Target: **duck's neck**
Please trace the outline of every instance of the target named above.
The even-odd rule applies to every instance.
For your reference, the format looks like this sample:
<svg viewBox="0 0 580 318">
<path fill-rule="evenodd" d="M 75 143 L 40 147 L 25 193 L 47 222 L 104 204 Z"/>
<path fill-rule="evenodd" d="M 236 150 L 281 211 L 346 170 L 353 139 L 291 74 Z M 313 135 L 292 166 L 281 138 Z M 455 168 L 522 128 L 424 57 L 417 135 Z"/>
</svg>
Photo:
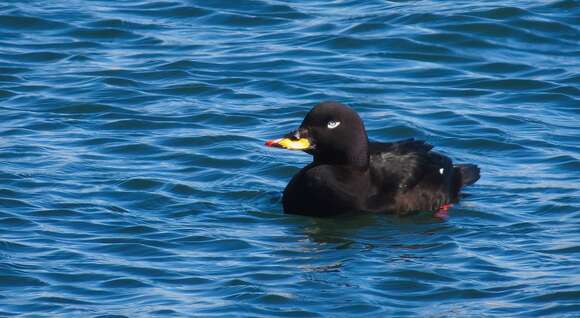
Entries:
<svg viewBox="0 0 580 318">
<path fill-rule="evenodd" d="M 364 142 L 360 142 L 355 145 L 350 145 L 347 151 L 324 151 L 314 154 L 313 162 L 318 165 L 322 164 L 337 165 L 343 165 L 352 166 L 361 169 L 367 169 L 369 166 L 369 162 L 370 158 L 368 147 L 368 142 L 365 138 Z"/>
</svg>

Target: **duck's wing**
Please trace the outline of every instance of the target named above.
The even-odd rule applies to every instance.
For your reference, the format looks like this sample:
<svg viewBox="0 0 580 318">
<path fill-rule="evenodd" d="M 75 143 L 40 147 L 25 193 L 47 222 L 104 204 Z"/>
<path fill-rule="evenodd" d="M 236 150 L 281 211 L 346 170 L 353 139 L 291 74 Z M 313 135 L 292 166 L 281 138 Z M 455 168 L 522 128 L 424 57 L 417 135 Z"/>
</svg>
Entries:
<svg viewBox="0 0 580 318">
<path fill-rule="evenodd" d="M 370 149 L 371 169 L 373 170 L 375 178 L 382 183 L 386 187 L 403 191 L 411 189 L 421 182 L 427 180 L 435 186 L 447 180 L 452 175 L 453 166 L 450 158 L 432 151 L 433 146 L 423 141 L 411 139 L 390 143 L 381 143 L 373 142 L 369 143 Z"/>
</svg>

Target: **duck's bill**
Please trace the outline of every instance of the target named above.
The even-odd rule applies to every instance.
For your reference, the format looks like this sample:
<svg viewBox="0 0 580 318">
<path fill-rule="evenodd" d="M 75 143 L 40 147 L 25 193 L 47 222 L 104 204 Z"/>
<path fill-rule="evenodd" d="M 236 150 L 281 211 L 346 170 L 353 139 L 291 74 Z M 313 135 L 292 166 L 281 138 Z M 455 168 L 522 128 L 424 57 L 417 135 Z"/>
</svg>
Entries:
<svg viewBox="0 0 580 318">
<path fill-rule="evenodd" d="M 285 138 L 281 138 L 276 140 L 269 140 L 264 144 L 269 147 L 274 147 L 287 149 L 292 150 L 307 150 L 311 148 L 311 144 L 309 139 L 305 138 L 295 139 Z"/>
</svg>

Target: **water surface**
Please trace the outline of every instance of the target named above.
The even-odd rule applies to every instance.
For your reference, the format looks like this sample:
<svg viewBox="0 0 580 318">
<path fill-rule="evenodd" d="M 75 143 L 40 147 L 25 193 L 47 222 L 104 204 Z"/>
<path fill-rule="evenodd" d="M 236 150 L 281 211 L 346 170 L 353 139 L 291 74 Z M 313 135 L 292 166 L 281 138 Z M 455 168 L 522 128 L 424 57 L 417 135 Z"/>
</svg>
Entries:
<svg viewBox="0 0 580 318">
<path fill-rule="evenodd" d="M 54 1 L 3 1 L 0 5 L 0 316 L 45 317 L 482 317 L 580 317 L 580 5 L 578 1 L 216 1 Z M 308 155 L 263 147 L 263 142 L 294 129 L 315 102 L 332 99 L 349 104 L 363 116 L 371 139 L 385 141 L 414 137 L 427 140 L 456 161 L 478 163 L 484 175 L 445 221 L 422 214 L 407 218 L 365 215 L 323 220 L 282 214 L 280 195 L 289 178 L 311 159 Z"/>
</svg>

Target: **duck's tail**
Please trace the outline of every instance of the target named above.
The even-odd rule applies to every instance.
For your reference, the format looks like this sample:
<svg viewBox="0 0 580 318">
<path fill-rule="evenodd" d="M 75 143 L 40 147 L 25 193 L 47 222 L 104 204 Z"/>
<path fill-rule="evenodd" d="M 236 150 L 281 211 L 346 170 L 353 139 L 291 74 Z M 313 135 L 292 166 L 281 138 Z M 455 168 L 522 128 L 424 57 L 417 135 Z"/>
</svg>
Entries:
<svg viewBox="0 0 580 318">
<path fill-rule="evenodd" d="M 473 164 L 458 164 L 454 165 L 455 171 L 458 172 L 461 178 L 460 181 L 460 188 L 471 185 L 480 179 L 480 169 L 477 165 Z"/>
</svg>

